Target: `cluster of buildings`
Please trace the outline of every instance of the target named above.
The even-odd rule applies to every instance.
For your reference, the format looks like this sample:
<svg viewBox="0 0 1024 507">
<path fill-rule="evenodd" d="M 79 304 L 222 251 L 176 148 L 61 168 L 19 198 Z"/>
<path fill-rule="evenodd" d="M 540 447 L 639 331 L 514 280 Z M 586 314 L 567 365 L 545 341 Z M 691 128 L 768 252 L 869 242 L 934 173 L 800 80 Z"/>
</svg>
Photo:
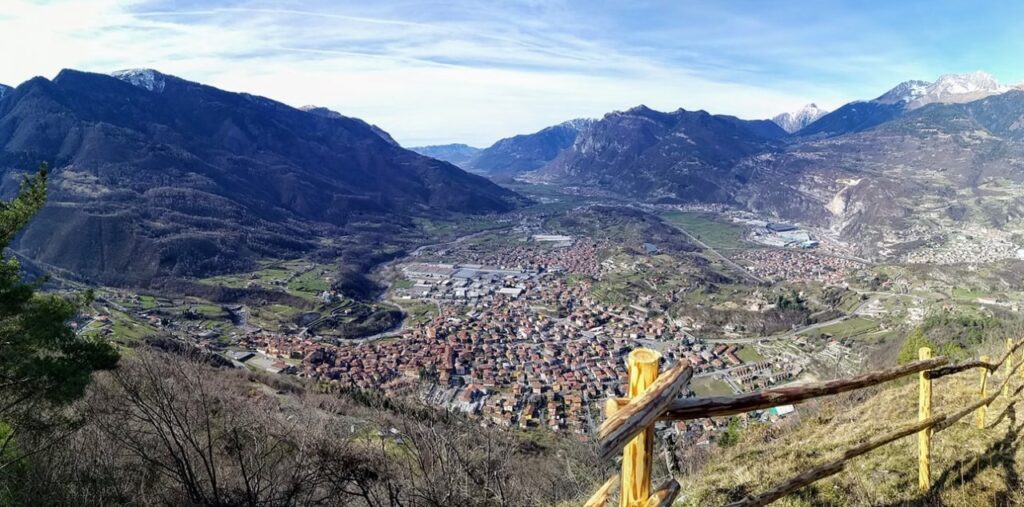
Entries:
<svg viewBox="0 0 1024 507">
<path fill-rule="evenodd" d="M 660 315 L 649 315 L 644 307 L 607 305 L 590 298 L 590 281 L 569 282 L 559 269 L 517 280 L 524 291 L 516 296 L 497 293 L 489 301 L 479 300 L 464 314 L 462 305 L 442 305 L 441 314 L 425 325 L 407 330 L 401 339 L 346 345 L 332 345 L 290 336 L 258 334 L 247 337 L 242 346 L 276 358 L 296 360 L 294 374 L 320 381 L 359 388 L 406 392 L 411 384 L 422 386 L 424 400 L 476 416 L 485 424 L 525 428 L 544 427 L 558 431 L 590 433 L 601 418 L 596 402 L 610 396 L 622 396 L 626 383 L 625 356 L 638 345 L 659 347 L 668 361 L 689 360 L 699 374 L 742 365 L 734 347 L 702 343 L 687 333 L 681 323 Z M 461 266 L 420 265 L 412 267 L 411 272 L 430 280 L 450 280 Z"/>
<path fill-rule="evenodd" d="M 766 362 L 746 364 L 738 357 L 736 346 L 708 344 L 691 336 L 684 320 L 671 318 L 642 298 L 622 305 L 605 304 L 591 297 L 592 279 L 604 273 L 598 252 L 607 245 L 595 241 L 558 237 L 532 236 L 532 242 L 488 251 L 475 251 L 472 245 L 459 246 L 450 252 L 456 262 L 416 262 L 398 266 L 406 283 L 393 288 L 393 297 L 425 299 L 438 303 L 439 314 L 427 323 L 405 329 L 399 339 L 349 343 L 330 343 L 311 337 L 266 332 L 253 328 L 231 340 L 235 343 L 225 349 L 215 336 L 195 342 L 233 362 L 275 373 L 290 374 L 329 384 L 399 394 L 417 393 L 428 403 L 469 414 L 484 424 L 504 427 L 539 428 L 590 435 L 601 421 L 600 402 L 610 396 L 623 396 L 627 380 L 625 358 L 636 346 L 658 348 L 669 363 L 687 359 L 699 375 L 731 375 L 739 386 L 755 386 L 785 378 L 779 369 Z"/>
<path fill-rule="evenodd" d="M 525 289 L 525 282 L 537 276 L 536 272 L 513 268 L 505 269 L 474 264 L 412 263 L 401 266 L 402 275 L 413 285 L 395 289 L 394 297 L 401 299 L 427 299 L 439 302 L 466 302 L 475 303 L 483 298 L 489 301 L 496 295 L 514 297 L 518 297 Z"/>
<path fill-rule="evenodd" d="M 965 263 L 976 264 L 993 262 L 1008 259 L 1024 259 L 1024 249 L 1014 243 L 1009 234 L 1001 231 L 976 227 L 954 233 L 943 239 L 935 239 L 926 246 L 908 253 L 904 259 L 908 263 L 948 265 Z"/>
<path fill-rule="evenodd" d="M 733 256 L 733 260 L 743 263 L 754 275 L 774 282 L 785 281 L 793 283 L 816 282 L 836 286 L 845 284 L 848 274 L 862 266 L 859 263 L 850 259 L 827 255 L 821 255 L 811 252 L 788 249 L 760 249 L 743 251 Z"/>
<path fill-rule="evenodd" d="M 244 345 L 273 357 L 301 359 L 293 373 L 316 380 L 367 389 L 404 392 L 414 383 L 424 388 L 426 401 L 479 417 L 485 424 L 524 428 L 545 427 L 553 430 L 590 433 L 601 418 L 595 403 L 609 396 L 622 396 L 626 384 L 625 355 L 638 346 L 658 346 L 668 361 L 689 360 L 699 375 L 744 365 L 733 346 L 707 344 L 693 338 L 678 324 L 660 317 L 647 319 L 640 310 L 629 307 L 608 307 L 586 298 L 588 287 L 580 283 L 571 287 L 558 281 L 549 281 L 544 289 L 533 287 L 526 298 L 510 299 L 497 298 L 490 306 L 481 305 L 465 316 L 448 308 L 429 324 L 407 331 L 400 340 L 346 346 L 330 345 L 288 336 L 260 335 L 249 337 Z M 759 378 L 766 379 L 763 365 L 756 368 Z M 546 311 L 557 304 L 562 311 Z"/>
<path fill-rule="evenodd" d="M 750 238 L 759 243 L 775 247 L 794 247 L 806 249 L 810 249 L 818 247 L 819 243 L 808 231 L 801 229 L 794 225 L 781 223 L 767 222 L 761 226 L 754 228 L 750 234 Z"/>
<path fill-rule="evenodd" d="M 599 251 L 607 246 L 607 242 L 585 239 L 574 239 L 568 236 L 550 235 L 533 235 L 534 241 L 503 248 L 482 250 L 472 245 L 463 245 L 444 251 L 444 257 L 466 263 L 527 272 L 543 272 L 558 271 L 595 276 L 600 273 Z"/>
</svg>

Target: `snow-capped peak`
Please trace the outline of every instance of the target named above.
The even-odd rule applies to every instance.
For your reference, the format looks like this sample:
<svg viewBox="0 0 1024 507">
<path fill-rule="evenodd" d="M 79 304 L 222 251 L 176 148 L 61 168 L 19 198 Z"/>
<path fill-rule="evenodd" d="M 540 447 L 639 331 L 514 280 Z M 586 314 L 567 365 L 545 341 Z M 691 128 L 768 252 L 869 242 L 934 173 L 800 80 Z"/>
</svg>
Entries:
<svg viewBox="0 0 1024 507">
<path fill-rule="evenodd" d="M 152 69 L 128 69 L 110 73 L 111 76 L 141 88 L 158 93 L 163 91 L 166 83 L 164 75 Z"/>
<path fill-rule="evenodd" d="M 792 133 L 804 128 L 829 112 L 821 108 L 814 103 L 810 103 L 795 111 L 783 113 L 776 116 L 770 119 L 788 133 Z"/>
<path fill-rule="evenodd" d="M 884 104 L 894 104 L 900 102 L 910 102 L 928 94 L 928 88 L 933 84 L 928 82 L 919 80 L 909 80 L 901 83 L 873 101 Z"/>
<path fill-rule="evenodd" d="M 907 110 L 915 109 L 930 103 L 962 103 L 977 100 L 992 95 L 1004 93 L 1013 88 L 999 84 L 991 75 L 981 71 L 976 71 L 965 74 L 950 74 L 942 75 L 935 82 L 915 81 L 908 81 L 901 84 L 876 99 L 875 102 L 887 104 L 906 103 Z"/>
<path fill-rule="evenodd" d="M 977 71 L 969 74 L 947 74 L 940 77 L 931 87 L 930 93 L 935 94 L 940 97 L 967 94 L 981 92 L 1002 93 L 1009 90 L 1009 87 L 1000 85 L 991 75 L 981 71 Z"/>
</svg>

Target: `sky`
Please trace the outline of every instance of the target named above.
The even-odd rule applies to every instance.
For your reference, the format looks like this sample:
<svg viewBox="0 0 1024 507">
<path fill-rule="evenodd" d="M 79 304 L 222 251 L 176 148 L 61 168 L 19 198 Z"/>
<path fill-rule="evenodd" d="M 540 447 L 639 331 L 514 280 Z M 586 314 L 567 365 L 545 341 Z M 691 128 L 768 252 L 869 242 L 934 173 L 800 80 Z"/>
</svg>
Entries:
<svg viewBox="0 0 1024 507">
<path fill-rule="evenodd" d="M 813 101 L 828 110 L 855 99 L 871 99 L 907 79 L 933 80 L 941 74 L 984 70 L 1006 85 L 1024 81 L 1019 57 L 1024 49 L 1024 2 L 900 1 L 836 1 L 704 0 L 603 2 L 599 0 L 445 1 L 346 0 L 289 2 L 206 0 L 4 0 L 0 15 L 0 83 L 16 85 L 36 75 L 53 78 L 62 67 L 103 73 L 128 68 L 148 68 L 226 89 L 263 95 L 294 106 L 321 105 L 381 126 L 405 146 L 458 142 L 484 147 L 503 137 L 534 131 L 572 118 L 593 117 L 643 104 L 658 110 L 699 109 L 746 118 L 767 118 Z"/>
</svg>

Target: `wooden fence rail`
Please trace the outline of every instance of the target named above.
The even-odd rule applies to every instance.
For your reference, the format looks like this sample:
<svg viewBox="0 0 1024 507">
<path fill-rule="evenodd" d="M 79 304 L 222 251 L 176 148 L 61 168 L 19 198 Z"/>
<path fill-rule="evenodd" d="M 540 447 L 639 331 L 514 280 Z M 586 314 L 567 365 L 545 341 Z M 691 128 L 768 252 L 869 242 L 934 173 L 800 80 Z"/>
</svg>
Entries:
<svg viewBox="0 0 1024 507">
<path fill-rule="evenodd" d="M 981 359 L 969 361 L 932 370 L 927 372 L 927 376 L 932 379 L 940 378 L 946 376 L 977 368 L 984 368 L 991 372 L 995 371 L 1005 363 L 1012 360 L 1012 354 L 1024 345 L 1024 341 L 1014 346 L 1012 344 L 1013 340 L 1008 338 L 1009 349 L 997 363 L 991 363 L 985 355 Z"/>
<path fill-rule="evenodd" d="M 686 420 L 705 417 L 728 416 L 866 388 L 910 375 L 919 374 L 919 409 L 918 422 L 869 440 L 847 450 L 837 459 L 810 469 L 758 495 L 745 497 L 729 506 L 758 506 L 765 505 L 843 470 L 847 461 L 914 434 L 918 434 L 920 489 L 927 490 L 930 486 L 930 457 L 931 437 L 972 413 L 976 413 L 979 428 L 985 428 L 986 408 L 1001 394 L 1008 398 L 1010 380 L 1019 369 L 1024 378 L 1024 360 L 1014 363 L 1013 356 L 1024 344 L 1007 340 L 1005 355 L 995 364 L 984 356 L 979 360 L 950 365 L 945 357 L 932 358 L 930 349 L 920 349 L 918 361 L 853 377 L 729 396 L 677 399 L 679 394 L 693 376 L 693 370 L 686 361 L 678 362 L 659 376 L 657 370 L 660 354 L 649 349 L 636 349 L 629 355 L 630 387 L 628 399 L 609 399 L 606 405 L 606 419 L 598 431 L 599 449 L 603 460 L 623 451 L 622 476 L 609 479 L 586 503 L 587 507 L 604 506 L 617 482 L 620 489 L 620 507 L 635 507 L 669 505 L 680 492 L 679 483 L 672 479 L 656 491 L 651 492 L 651 465 L 654 424 L 660 420 Z M 978 401 L 954 414 L 931 416 L 931 380 L 971 369 L 982 369 Z M 989 395 L 987 375 L 1005 364 L 1007 372 L 1002 384 Z"/>
</svg>

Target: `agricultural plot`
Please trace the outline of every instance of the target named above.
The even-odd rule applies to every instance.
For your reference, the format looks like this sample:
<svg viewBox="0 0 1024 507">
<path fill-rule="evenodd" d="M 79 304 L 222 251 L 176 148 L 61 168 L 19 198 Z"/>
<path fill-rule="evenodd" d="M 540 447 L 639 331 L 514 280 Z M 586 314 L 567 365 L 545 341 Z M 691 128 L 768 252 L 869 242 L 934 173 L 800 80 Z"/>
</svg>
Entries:
<svg viewBox="0 0 1024 507">
<path fill-rule="evenodd" d="M 744 227 L 734 223 L 718 220 L 707 214 L 691 212 L 669 212 L 661 215 L 666 221 L 681 228 L 714 249 L 727 249 L 752 248 L 756 246 L 744 240 Z"/>
</svg>

